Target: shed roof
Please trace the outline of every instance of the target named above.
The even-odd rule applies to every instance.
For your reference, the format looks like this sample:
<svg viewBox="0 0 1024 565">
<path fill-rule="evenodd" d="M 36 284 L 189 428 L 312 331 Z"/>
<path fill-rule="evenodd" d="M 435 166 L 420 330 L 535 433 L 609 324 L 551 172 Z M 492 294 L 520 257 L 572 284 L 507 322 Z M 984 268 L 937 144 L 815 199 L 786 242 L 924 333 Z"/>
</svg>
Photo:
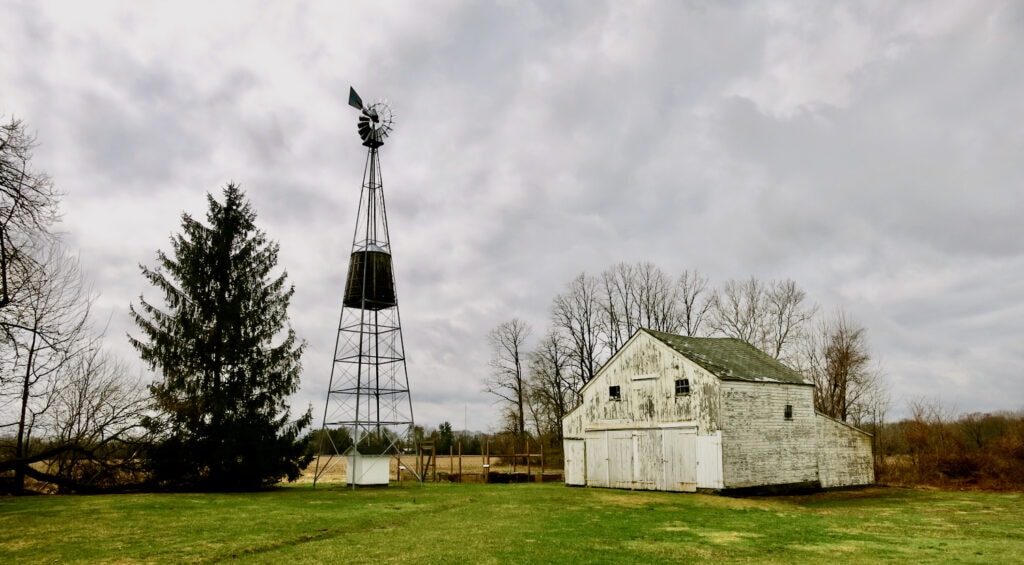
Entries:
<svg viewBox="0 0 1024 565">
<path fill-rule="evenodd" d="M 725 380 L 734 380 L 756 382 L 779 382 L 799 384 L 812 384 L 808 379 L 796 371 L 744 341 L 733 338 L 703 338 L 683 336 L 645 329 L 649 334 L 719 378 Z"/>
</svg>

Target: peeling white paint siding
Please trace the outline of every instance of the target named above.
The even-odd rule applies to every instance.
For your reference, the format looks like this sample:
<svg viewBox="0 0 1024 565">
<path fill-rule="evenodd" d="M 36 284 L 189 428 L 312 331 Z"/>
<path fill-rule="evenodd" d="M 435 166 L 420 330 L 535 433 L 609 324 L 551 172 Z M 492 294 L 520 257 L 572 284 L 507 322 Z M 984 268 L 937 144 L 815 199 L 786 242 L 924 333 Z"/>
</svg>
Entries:
<svg viewBox="0 0 1024 565">
<path fill-rule="evenodd" d="M 723 420 L 722 439 L 724 488 L 733 488 L 811 482 L 818 480 L 816 448 L 815 414 L 813 410 L 813 387 L 792 384 L 728 381 L 722 384 L 722 404 Z M 792 419 L 785 419 L 786 404 L 793 406 Z"/>
<path fill-rule="evenodd" d="M 648 427 L 656 423 L 698 421 L 698 434 L 709 434 L 719 430 L 719 380 L 647 334 L 638 334 L 629 347 L 620 351 L 582 391 L 583 398 L 580 406 L 562 422 L 564 437 L 581 438 L 587 423 L 632 423 L 639 427 Z M 677 396 L 675 392 L 676 379 L 689 379 L 690 395 Z M 621 396 L 619 400 L 610 400 L 609 393 L 610 386 L 619 386 Z"/>
<path fill-rule="evenodd" d="M 569 413 L 562 421 L 563 433 L 563 437 L 567 440 L 581 440 L 584 438 L 583 419 L 583 412 L 577 409 Z"/>
<path fill-rule="evenodd" d="M 874 483 L 873 448 L 871 435 L 856 428 L 823 415 L 817 413 L 817 443 L 819 474 L 822 487 L 826 488 Z"/>
</svg>

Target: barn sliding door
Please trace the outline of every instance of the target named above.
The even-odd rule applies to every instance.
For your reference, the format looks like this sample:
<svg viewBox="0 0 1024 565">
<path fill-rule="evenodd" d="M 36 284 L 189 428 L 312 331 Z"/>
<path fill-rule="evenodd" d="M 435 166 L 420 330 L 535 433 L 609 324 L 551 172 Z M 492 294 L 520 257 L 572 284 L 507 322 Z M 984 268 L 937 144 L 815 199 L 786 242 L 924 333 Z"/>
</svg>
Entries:
<svg viewBox="0 0 1024 565">
<path fill-rule="evenodd" d="M 563 444 L 564 446 L 564 479 L 566 485 L 582 486 L 586 484 L 585 440 L 573 439 L 566 439 Z"/>
<path fill-rule="evenodd" d="M 691 492 L 695 492 L 697 487 L 696 428 L 683 428 L 681 429 L 666 429 L 662 430 L 664 470 L 664 478 L 665 482 L 663 490 Z"/>
<path fill-rule="evenodd" d="M 645 490 L 663 490 L 661 486 L 663 473 L 662 454 L 662 434 L 660 429 L 639 429 L 633 432 L 633 488 Z"/>
<path fill-rule="evenodd" d="M 587 431 L 585 435 L 585 459 L 586 463 L 585 476 L 587 486 L 602 487 L 609 487 L 608 462 L 608 454 L 607 431 Z"/>
<path fill-rule="evenodd" d="M 609 430 L 587 430 L 585 437 L 585 481 L 588 486 L 632 489 L 695 492 L 697 485 L 696 427 L 671 427 Z"/>
<path fill-rule="evenodd" d="M 629 489 L 634 488 L 634 470 L 633 465 L 634 441 L 633 432 L 629 430 L 614 430 L 607 432 L 608 444 L 608 463 L 609 483 L 612 488 L 624 488 Z"/>
</svg>

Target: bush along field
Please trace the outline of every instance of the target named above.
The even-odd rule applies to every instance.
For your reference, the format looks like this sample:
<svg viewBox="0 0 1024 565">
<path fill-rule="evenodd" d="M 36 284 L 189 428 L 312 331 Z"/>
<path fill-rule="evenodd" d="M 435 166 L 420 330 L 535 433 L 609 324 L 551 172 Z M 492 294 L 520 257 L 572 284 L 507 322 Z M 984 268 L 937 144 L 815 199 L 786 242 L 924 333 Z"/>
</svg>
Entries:
<svg viewBox="0 0 1024 565">
<path fill-rule="evenodd" d="M 578 488 L 538 483 L 512 485 L 405 483 L 387 488 L 350 490 L 340 485 L 292 486 L 256 493 L 196 494 L 151 494 L 0 498 L 0 555 L 5 563 L 69 562 L 104 563 L 240 561 L 262 563 L 427 563 L 450 562 L 500 563 L 559 562 L 604 563 L 626 562 L 671 563 L 700 561 L 789 563 L 840 562 L 1015 562 L 1024 554 L 1020 525 L 1024 523 L 1022 494 L 901 489 L 880 487 L 797 496 L 751 498 Z"/>
</svg>

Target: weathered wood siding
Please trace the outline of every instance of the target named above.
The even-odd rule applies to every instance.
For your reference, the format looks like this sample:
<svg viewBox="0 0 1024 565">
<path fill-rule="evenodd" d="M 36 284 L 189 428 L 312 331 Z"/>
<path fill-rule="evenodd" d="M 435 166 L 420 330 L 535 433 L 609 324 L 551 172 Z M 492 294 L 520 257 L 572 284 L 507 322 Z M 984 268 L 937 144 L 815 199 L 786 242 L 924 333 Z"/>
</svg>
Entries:
<svg viewBox="0 0 1024 565">
<path fill-rule="evenodd" d="M 873 484 L 875 480 L 874 474 L 872 436 L 856 428 L 821 414 L 816 414 L 818 467 L 821 486 L 825 488 L 858 485 Z"/>
<path fill-rule="evenodd" d="M 568 438 L 582 438 L 588 426 L 593 424 L 604 425 L 628 424 L 638 428 L 648 428 L 660 423 L 697 421 L 697 433 L 702 435 L 711 434 L 718 430 L 720 417 L 719 380 L 649 335 L 640 333 L 617 354 L 582 391 L 582 404 L 563 421 L 563 435 Z M 689 379 L 691 394 L 679 396 L 675 393 L 676 379 Z M 620 400 L 610 400 L 609 391 L 610 386 L 620 386 Z"/>
<path fill-rule="evenodd" d="M 564 417 L 562 422 L 563 432 L 563 437 L 565 441 L 572 440 L 584 440 L 584 433 L 583 411 L 577 408 Z"/>
<path fill-rule="evenodd" d="M 818 481 L 816 449 L 815 413 L 813 409 L 813 387 L 772 382 L 759 383 L 751 382 L 725 381 L 722 385 L 722 457 L 724 488 L 737 488 L 810 482 Z M 785 405 L 792 405 L 792 418 L 786 419 L 785 413 Z"/>
</svg>

